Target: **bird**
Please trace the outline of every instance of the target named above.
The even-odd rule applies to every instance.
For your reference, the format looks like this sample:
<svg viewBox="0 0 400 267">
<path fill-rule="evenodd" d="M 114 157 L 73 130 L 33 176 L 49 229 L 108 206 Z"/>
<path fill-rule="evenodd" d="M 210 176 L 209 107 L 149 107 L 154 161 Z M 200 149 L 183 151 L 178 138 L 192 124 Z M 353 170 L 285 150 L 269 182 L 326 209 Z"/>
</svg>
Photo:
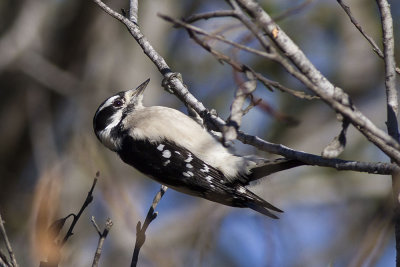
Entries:
<svg viewBox="0 0 400 267">
<path fill-rule="evenodd" d="M 284 212 L 251 191 L 247 187 L 251 182 L 278 171 L 302 165 L 301 161 L 283 158 L 274 160 L 269 160 L 237 155 L 232 153 L 208 131 L 192 118 L 175 109 L 162 106 L 152 106 L 144 107 L 143 102 L 143 94 L 150 80 L 148 79 L 136 88 L 120 92 L 110 97 L 100 104 L 94 115 L 93 122 L 94 132 L 98 139 L 104 146 L 118 154 L 122 161 L 159 183 L 180 192 L 229 206 L 241 208 L 249 208 L 274 219 L 278 219 L 276 213 Z"/>
</svg>

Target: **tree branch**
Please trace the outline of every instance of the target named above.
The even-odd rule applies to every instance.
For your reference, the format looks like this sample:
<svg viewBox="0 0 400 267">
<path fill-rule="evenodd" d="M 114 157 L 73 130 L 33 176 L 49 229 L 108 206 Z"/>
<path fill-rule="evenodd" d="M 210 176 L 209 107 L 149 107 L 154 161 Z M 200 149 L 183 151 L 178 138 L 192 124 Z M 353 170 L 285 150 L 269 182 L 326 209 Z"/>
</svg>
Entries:
<svg viewBox="0 0 400 267">
<path fill-rule="evenodd" d="M 169 83 L 171 89 L 180 100 L 195 110 L 204 120 L 204 122 L 214 126 L 217 130 L 221 129 L 225 124 L 224 120 L 210 113 L 201 102 L 196 99 L 187 89 L 182 82 L 170 69 L 163 58 L 157 53 L 141 32 L 138 26 L 110 8 L 100 0 L 92 0 L 98 5 L 107 13 L 124 24 L 132 35 L 142 48 L 145 54 L 149 57 Z M 238 138 L 241 142 L 252 145 L 261 150 L 280 155 L 305 162 L 306 164 L 319 166 L 332 167 L 338 170 L 349 170 L 379 174 L 390 174 L 399 168 L 396 164 L 384 163 L 369 163 L 353 161 L 346 161 L 338 159 L 325 159 L 319 156 L 291 149 L 281 145 L 271 143 L 254 136 L 239 131 Z M 374 125 L 374 124 L 363 116 L 358 110 L 354 110 L 347 95 L 339 88 L 334 87 L 329 94 L 312 83 L 308 81 L 308 84 L 317 92 L 324 96 L 335 109 L 338 110 L 344 107 L 340 112 L 352 119 L 357 121 L 357 126 L 367 137 L 385 148 L 388 153 L 395 156 L 400 160 L 400 146 L 396 141 Z M 299 50 L 297 46 L 286 36 L 281 42 L 287 41 L 298 49 L 296 51 L 284 49 L 291 57 L 297 58 L 297 56 L 292 54 Z M 276 32 L 276 27 L 269 28 L 264 19 L 260 21 L 269 31 L 269 35 L 274 36 L 272 32 Z M 321 79 L 322 87 L 332 85 L 315 69 Z M 275 25 L 270 19 L 268 22 Z M 309 66 L 304 68 L 308 70 Z"/>
<path fill-rule="evenodd" d="M 129 17 L 130 21 L 136 24 L 137 26 L 138 22 L 138 0 L 130 0 L 130 8 Z"/>
<path fill-rule="evenodd" d="M 54 243 L 55 248 L 51 250 L 46 261 L 40 261 L 40 267 L 57 267 L 61 259 L 61 250 L 69 238 L 69 237 L 73 235 L 73 230 L 81 215 L 88 205 L 92 202 L 93 198 L 93 191 L 97 182 L 99 176 L 99 172 L 97 172 L 92 185 L 82 206 L 77 215 L 72 213 L 65 217 L 61 219 L 57 220 L 50 226 L 48 231 L 50 236 L 51 236 Z M 57 238 L 66 221 L 70 216 L 73 216 L 73 220 L 67 232 L 62 241 L 58 242 Z"/>
<path fill-rule="evenodd" d="M 10 263 L 11 263 L 13 267 L 17 267 L 19 266 L 16 260 L 15 255 L 11 246 L 11 242 L 10 244 L 4 225 L 4 222 L 2 218 L 1 213 L 0 214 L 0 231 L 6 246 L 7 250 L 9 254 L 10 259 Z"/>
<path fill-rule="evenodd" d="M 263 57 L 267 59 L 274 59 L 275 55 L 275 54 L 262 51 L 253 48 L 234 42 L 227 39 L 221 35 L 213 34 L 209 33 L 198 27 L 189 24 L 181 20 L 175 19 L 166 15 L 160 14 L 157 15 L 161 17 L 161 18 L 167 21 L 173 23 L 175 27 L 176 26 L 183 27 L 192 31 L 196 33 L 201 34 L 210 38 L 215 39 L 222 42 L 230 45 L 239 49 L 253 54 L 259 56 Z"/>
<path fill-rule="evenodd" d="M 225 145 L 226 145 L 237 138 L 237 132 L 241 125 L 242 117 L 245 113 L 243 109 L 244 104 L 246 99 L 255 91 L 257 85 L 256 80 L 252 72 L 248 71 L 249 72 L 245 72 L 248 79 L 248 81 L 246 81 L 237 88 L 234 99 L 231 105 L 231 112 L 226 124 L 223 128 L 223 141 Z"/>
<path fill-rule="evenodd" d="M 378 5 L 381 18 L 383 37 L 385 72 L 385 84 L 387 100 L 387 126 L 389 135 L 393 137 L 395 140 L 399 140 L 398 121 L 398 99 L 396 87 L 396 74 L 395 70 L 396 66 L 394 52 L 394 43 L 393 22 L 391 14 L 390 6 L 386 0 L 376 0 Z M 392 175 L 392 185 L 394 209 L 394 216 L 396 248 L 396 265 L 400 267 L 400 188 L 400 173 L 397 172 Z M 392 163 L 394 160 L 392 157 L 391 159 Z"/>
<path fill-rule="evenodd" d="M 136 241 L 131 263 L 131 267 L 133 267 L 137 266 L 139 253 L 141 248 L 143 245 L 145 241 L 146 237 L 146 231 L 151 222 L 156 218 L 158 214 L 155 210 L 159 202 L 168 188 L 168 187 L 162 185 L 159 191 L 155 196 L 152 203 L 151 207 L 150 207 L 142 227 L 140 220 L 138 223 L 136 229 Z"/>
<path fill-rule="evenodd" d="M 369 140 L 372 142 L 397 163 L 400 164 L 400 146 L 399 142 L 377 127 L 354 106 L 349 96 L 341 89 L 335 86 L 330 82 L 320 73 L 299 48 L 289 37 L 271 18 L 261 7 L 255 0 L 236 0 L 240 5 L 265 32 L 270 38 L 287 56 L 300 71 L 310 82 L 305 83 L 308 87 L 337 112 L 348 118 L 351 123 Z M 235 1 L 231 0 L 230 2 L 235 3 Z"/>
<path fill-rule="evenodd" d="M 211 18 L 226 17 L 232 17 L 236 14 L 234 10 L 218 10 L 220 11 L 216 11 L 201 13 L 192 15 L 184 19 L 185 22 L 188 23 L 192 23 L 199 20 L 204 19 L 206 20 Z"/>
<path fill-rule="evenodd" d="M 99 227 L 96 222 L 94 216 L 92 216 L 91 221 L 96 230 L 99 235 L 99 239 L 98 244 L 93 261 L 92 266 L 93 267 L 97 267 L 99 263 L 100 257 L 101 255 L 104 242 L 110 230 L 113 225 L 113 223 L 110 218 L 107 219 L 105 225 L 103 232 L 101 232 Z"/>
<path fill-rule="evenodd" d="M 69 237 L 73 235 L 73 230 L 75 226 L 83 212 L 86 208 L 93 200 L 93 191 L 97 182 L 98 178 L 98 172 L 95 177 L 91 188 L 87 195 L 87 196 L 81 208 L 78 213 L 73 218 L 73 220 L 69 228 L 60 245 L 62 248 L 69 238 Z"/>
<path fill-rule="evenodd" d="M 259 80 L 268 88 L 274 87 L 280 90 L 291 94 L 299 98 L 306 99 L 315 99 L 320 97 L 314 96 L 310 96 L 303 92 L 298 91 L 290 89 L 282 85 L 275 81 L 272 81 L 266 78 L 261 74 L 256 72 L 249 67 L 241 63 L 236 61 L 231 57 L 223 54 L 210 47 L 205 41 L 199 39 L 194 33 L 200 34 L 233 46 L 239 49 L 283 64 L 284 60 L 274 49 L 270 48 L 270 53 L 268 53 L 255 49 L 246 46 L 226 39 L 226 38 L 221 35 L 217 35 L 209 33 L 200 28 L 189 24 L 184 21 L 180 20 L 164 15 L 159 14 L 159 16 L 165 20 L 170 22 L 177 26 L 185 28 L 188 32 L 190 37 L 197 43 L 213 55 L 220 61 L 227 63 L 232 66 L 236 70 L 242 72 L 246 70 L 250 70 L 257 79 Z M 236 17 L 239 17 L 242 21 L 241 15 L 236 11 L 231 13 Z M 267 47 L 267 44 L 263 45 Z M 293 73 L 295 72 L 293 69 Z"/>
<path fill-rule="evenodd" d="M 343 9 L 348 16 L 350 20 L 353 24 L 359 31 L 370 44 L 371 45 L 373 50 L 380 58 L 384 59 L 384 54 L 375 42 L 372 37 L 371 37 L 367 34 L 353 15 L 349 6 L 344 3 L 343 0 L 336 0 Z M 395 69 L 398 74 L 400 74 L 400 68 L 396 67 Z"/>
<path fill-rule="evenodd" d="M 258 137 L 245 134 L 239 131 L 238 135 L 238 139 L 245 144 L 253 145 L 263 151 L 281 155 L 287 158 L 291 159 L 295 159 L 303 162 L 308 165 L 326 167 L 331 167 L 337 170 L 342 171 L 353 171 L 364 172 L 374 174 L 389 175 L 395 172 L 400 171 L 400 167 L 395 164 L 378 162 L 376 163 L 354 161 L 350 161 L 338 159 L 332 159 L 324 158 L 320 156 L 300 151 L 297 151 L 280 144 L 276 144 L 265 141 Z"/>
</svg>

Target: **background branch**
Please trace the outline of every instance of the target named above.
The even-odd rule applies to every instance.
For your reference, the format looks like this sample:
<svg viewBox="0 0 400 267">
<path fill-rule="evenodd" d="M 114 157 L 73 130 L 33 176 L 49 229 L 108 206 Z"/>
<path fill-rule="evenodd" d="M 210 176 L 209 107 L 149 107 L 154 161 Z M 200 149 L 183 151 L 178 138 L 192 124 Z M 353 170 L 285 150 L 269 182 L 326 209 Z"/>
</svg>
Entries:
<svg viewBox="0 0 400 267">
<path fill-rule="evenodd" d="M 68 230 L 61 243 L 61 246 L 62 248 L 69 238 L 69 237 L 73 235 L 73 230 L 75 226 L 83 212 L 86 208 L 93 200 L 93 191 L 96 185 L 98 179 L 99 173 L 97 173 L 95 178 L 94 179 L 92 186 L 88 193 L 86 198 L 81 208 L 77 214 L 73 217 L 73 220 Z"/>
<path fill-rule="evenodd" d="M 142 227 L 140 220 L 137 224 L 136 231 L 136 241 L 131 263 L 131 267 L 133 267 L 137 266 L 139 253 L 141 248 L 143 245 L 146 239 L 146 231 L 151 222 L 156 218 L 158 214 L 155 210 L 159 202 L 168 188 L 168 187 L 162 185 L 159 191 L 155 196 L 152 203 L 151 207 L 150 207 Z"/>
<path fill-rule="evenodd" d="M 10 259 L 10 263 L 11 263 L 13 267 L 17 267 L 19 266 L 16 260 L 15 255 L 12 248 L 11 243 L 10 243 L 4 226 L 4 222 L 0 212 L 0 230 L 1 234 L 6 246 L 7 250 L 9 254 Z"/>
<path fill-rule="evenodd" d="M 82 206 L 77 214 L 71 214 L 61 219 L 55 221 L 49 228 L 48 233 L 53 240 L 54 245 L 54 249 L 50 250 L 50 252 L 46 261 L 40 261 L 40 267 L 57 267 L 60 262 L 61 258 L 61 250 L 70 237 L 73 235 L 73 231 L 76 224 L 80 218 L 80 217 L 86 208 L 93 200 L 93 191 L 96 185 L 99 176 L 99 172 L 97 172 L 91 187 L 84 202 Z M 66 219 L 71 216 L 74 218 L 67 232 L 62 241 L 58 242 L 57 238 L 59 234 L 65 223 Z"/>
<path fill-rule="evenodd" d="M 380 58 L 384 59 L 384 54 L 373 39 L 373 38 L 368 35 L 364 30 L 360 24 L 357 20 L 353 15 L 349 6 L 344 3 L 343 0 L 336 0 L 343 9 L 348 16 L 350 20 L 353 24 L 371 45 L 373 50 Z M 399 75 L 400 73 L 400 68 L 396 67 L 395 70 Z"/>
<path fill-rule="evenodd" d="M 101 231 L 95 220 L 94 216 L 92 216 L 91 221 L 96 230 L 99 235 L 99 239 L 92 265 L 92 267 L 96 267 L 98 266 L 101 255 L 104 242 L 110 230 L 113 225 L 113 223 L 110 218 L 107 219 L 105 225 L 103 232 L 101 232 Z"/>
</svg>

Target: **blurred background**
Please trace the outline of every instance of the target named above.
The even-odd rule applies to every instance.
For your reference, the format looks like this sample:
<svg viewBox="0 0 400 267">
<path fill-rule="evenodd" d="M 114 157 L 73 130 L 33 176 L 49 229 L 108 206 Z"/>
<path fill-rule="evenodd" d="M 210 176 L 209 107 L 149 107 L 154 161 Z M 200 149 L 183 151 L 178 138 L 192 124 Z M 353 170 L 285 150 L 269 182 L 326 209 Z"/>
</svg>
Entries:
<svg viewBox="0 0 400 267">
<path fill-rule="evenodd" d="M 100 266 L 129 266 L 132 254 L 137 220 L 143 220 L 159 185 L 123 163 L 117 156 L 99 143 L 92 130 L 92 118 L 99 104 L 111 94 L 136 87 L 147 78 L 152 78 L 144 97 L 146 105 L 163 105 L 187 111 L 177 98 L 160 89 L 161 75 L 137 45 L 124 26 L 100 10 L 92 1 L 70 0 L 1 0 L 0 8 L 0 210 L 20 266 L 38 266 L 40 260 L 46 260 L 45 234 L 51 222 L 79 210 L 98 170 L 100 175 L 94 194 L 94 200 L 84 213 L 62 253 L 62 266 L 87 266 L 91 264 L 99 238 L 89 219 L 93 215 L 102 229 L 108 216 L 115 224 L 106 240 L 100 262 Z M 271 220 L 251 210 L 230 208 L 168 190 L 158 206 L 159 216 L 148 228 L 146 242 L 139 256 L 139 266 L 395 266 L 393 228 L 391 222 L 391 177 L 351 172 L 339 172 L 332 169 L 315 167 L 299 167 L 266 178 L 251 189 L 285 211 L 280 220 Z M 336 1 L 314 0 L 279 21 L 282 28 L 289 34 L 321 72 L 350 95 L 358 108 L 383 130 L 386 116 L 383 62 L 354 27 Z M 139 22 L 145 35 L 174 71 L 181 73 L 191 92 L 209 108 L 215 108 L 222 118 L 227 118 L 236 86 L 231 66 L 223 65 L 189 39 L 184 30 L 174 28 L 156 15 L 161 13 L 180 18 L 196 13 L 228 8 L 224 1 L 155 0 L 140 1 Z M 267 140 L 318 155 L 341 129 L 334 112 L 319 100 L 302 100 L 278 91 L 271 92 L 259 84 L 255 96 L 263 99 L 263 104 L 253 109 L 244 117 L 242 130 Z M 386 157 L 354 129 L 349 127 L 347 148 L 340 158 L 363 161 L 389 161 Z M 355 17 L 381 47 L 381 29 L 379 15 L 375 1 L 348 0 Z M 308 91 L 276 64 L 239 52 L 238 58 L 270 78 L 296 90 Z M 223 28 L 228 37 L 239 41 L 245 31 L 234 20 L 216 19 L 196 24 L 211 31 Z M 275 17 L 304 2 L 295 0 L 262 1 L 265 10 Z M 397 45 L 400 34 L 400 1 L 391 1 Z M 235 148 L 237 153 L 274 157 L 237 142 Z M 106 1 L 115 10 L 128 9 L 128 0 Z M 221 52 L 233 53 L 230 48 L 211 41 Z M 396 54 L 400 54 L 398 44 Z"/>
</svg>

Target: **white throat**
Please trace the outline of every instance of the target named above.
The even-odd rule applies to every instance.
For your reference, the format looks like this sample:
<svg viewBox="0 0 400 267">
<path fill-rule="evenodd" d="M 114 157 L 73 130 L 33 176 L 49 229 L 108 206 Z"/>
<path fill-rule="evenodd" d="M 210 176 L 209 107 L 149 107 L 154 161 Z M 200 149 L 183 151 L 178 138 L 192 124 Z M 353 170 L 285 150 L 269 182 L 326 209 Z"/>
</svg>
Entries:
<svg viewBox="0 0 400 267">
<path fill-rule="evenodd" d="M 122 144 L 121 143 L 121 139 L 117 136 L 113 136 L 112 131 L 121 122 L 122 116 L 122 110 L 120 110 L 117 112 L 110 118 L 111 122 L 106 128 L 99 132 L 99 137 L 102 143 L 108 148 L 113 151 L 115 151 L 119 150 Z"/>
</svg>

